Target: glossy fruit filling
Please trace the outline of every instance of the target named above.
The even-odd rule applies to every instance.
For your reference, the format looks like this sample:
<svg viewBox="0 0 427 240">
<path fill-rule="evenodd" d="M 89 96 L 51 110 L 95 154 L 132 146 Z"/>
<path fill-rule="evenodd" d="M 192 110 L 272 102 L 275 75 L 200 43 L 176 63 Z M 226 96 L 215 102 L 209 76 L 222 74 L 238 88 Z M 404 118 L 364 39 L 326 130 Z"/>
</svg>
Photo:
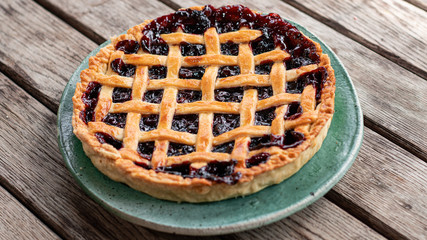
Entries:
<svg viewBox="0 0 427 240">
<path fill-rule="evenodd" d="M 163 96 L 163 89 L 159 90 L 156 90 L 146 91 L 143 98 L 143 101 L 150 103 L 160 104 L 162 100 Z"/>
<path fill-rule="evenodd" d="M 290 102 L 292 103 L 288 104 L 287 110 L 284 116 L 284 119 L 287 120 L 293 120 L 301 116 L 303 112 L 303 110 L 299 102 Z"/>
<path fill-rule="evenodd" d="M 139 126 L 141 131 L 146 131 L 146 132 L 157 129 L 157 127 L 159 119 L 159 115 L 155 114 L 151 114 L 153 115 L 142 115 L 140 121 Z"/>
<path fill-rule="evenodd" d="M 179 78 L 184 79 L 202 79 L 203 76 L 205 72 L 205 67 L 181 67 L 179 73 Z"/>
<path fill-rule="evenodd" d="M 133 76 L 135 74 L 136 66 L 134 65 L 129 64 L 125 64 L 123 60 L 120 58 L 116 58 L 111 62 L 111 66 L 112 70 L 120 75 L 120 76 L 129 77 Z"/>
<path fill-rule="evenodd" d="M 262 36 L 254 40 L 250 44 L 254 55 L 280 48 L 290 53 L 291 57 L 286 60 L 287 69 L 296 68 L 301 66 L 320 62 L 318 53 L 317 55 L 315 45 L 296 28 L 276 14 L 272 13 L 265 15 L 253 12 L 248 8 L 240 5 L 217 8 L 207 5 L 201 11 L 189 9 L 183 9 L 171 14 L 163 16 L 153 20 L 145 26 L 142 32 L 141 46 L 143 50 L 151 54 L 168 55 L 169 48 L 165 41 L 159 35 L 176 32 L 180 28 L 184 33 L 197 34 L 203 34 L 208 28 L 215 27 L 219 34 L 228 32 L 237 31 L 243 27 L 262 31 Z M 198 46 L 184 46 L 185 51 L 181 45 L 181 50 L 184 55 L 200 55 L 204 54 L 205 49 Z M 221 44 L 221 51 L 227 55 L 238 55 L 238 48 L 231 43 Z"/>
<path fill-rule="evenodd" d="M 326 69 L 325 67 L 321 67 L 301 75 L 294 81 L 286 83 L 286 92 L 289 93 L 298 93 L 298 94 L 302 93 L 305 87 L 311 84 L 316 91 L 316 100 L 319 101 L 321 96 L 321 91 L 328 78 L 328 74 Z"/>
<path fill-rule="evenodd" d="M 240 75 L 240 67 L 238 66 L 221 66 L 218 71 L 218 78 L 223 78 L 233 76 Z"/>
<path fill-rule="evenodd" d="M 239 53 L 239 44 L 234 43 L 230 41 L 224 44 L 220 44 L 221 54 L 226 55 L 237 56 Z"/>
<path fill-rule="evenodd" d="M 158 65 L 159 66 L 153 66 L 149 68 L 148 75 L 149 79 L 162 79 L 166 78 L 167 74 L 167 68 L 166 66 L 162 66 Z"/>
<path fill-rule="evenodd" d="M 187 154 L 191 153 L 195 151 L 195 146 L 182 144 L 178 143 L 170 142 L 167 154 L 169 156 L 178 156 Z"/>
<path fill-rule="evenodd" d="M 179 90 L 177 94 L 177 103 L 189 103 L 199 101 L 203 100 L 202 99 L 202 93 L 201 91 L 189 90 Z"/>
<path fill-rule="evenodd" d="M 103 133 L 97 132 L 99 133 L 95 133 L 95 136 L 100 143 L 103 144 L 109 144 L 113 146 L 114 148 L 119 149 L 123 147 L 123 145 L 122 141 L 120 141 L 112 137 L 111 135 Z"/>
<path fill-rule="evenodd" d="M 256 89 L 258 93 L 258 100 L 261 100 L 266 99 L 273 96 L 273 91 L 272 87 L 256 87 L 253 89 Z"/>
<path fill-rule="evenodd" d="M 292 148 L 297 146 L 302 143 L 305 139 L 304 134 L 291 130 L 287 130 L 284 135 L 265 135 L 261 137 L 251 138 L 250 144 L 249 145 L 249 149 L 250 151 L 260 149 L 266 147 L 270 147 L 275 146 L 279 147 L 283 149 Z"/>
<path fill-rule="evenodd" d="M 189 114 L 187 115 L 175 115 L 172 121 L 171 129 L 175 131 L 186 132 L 194 134 L 197 134 L 199 125 L 199 118 L 197 114 Z"/>
<path fill-rule="evenodd" d="M 205 55 L 206 53 L 206 49 L 205 45 L 199 44 L 193 44 L 185 42 L 182 42 L 180 46 L 182 56 L 198 56 Z"/>
<path fill-rule="evenodd" d="M 122 40 L 117 43 L 115 47 L 116 50 L 122 51 L 126 54 L 136 54 L 140 47 L 138 41 L 132 40 Z"/>
<path fill-rule="evenodd" d="M 220 145 L 218 145 L 212 148 L 212 152 L 229 153 L 229 154 L 233 151 L 234 145 L 234 141 L 230 142 L 224 143 Z"/>
<path fill-rule="evenodd" d="M 132 98 L 131 93 L 132 95 L 132 89 L 128 88 L 124 88 L 116 87 L 113 89 L 112 98 L 112 102 L 115 103 L 120 103 L 131 100 Z"/>
<path fill-rule="evenodd" d="M 245 160 L 246 167 L 249 168 L 254 167 L 252 166 L 257 166 L 263 163 L 266 163 L 271 155 L 268 153 L 262 153 L 255 155 L 251 157 L 250 158 Z"/>
<path fill-rule="evenodd" d="M 273 64 L 273 62 L 271 61 L 267 61 L 259 65 L 256 65 L 255 68 L 255 74 L 265 75 L 269 75 L 271 71 Z"/>
<path fill-rule="evenodd" d="M 237 87 L 239 88 L 234 88 L 218 89 L 214 90 L 214 97 L 216 101 L 225 102 L 236 102 L 238 103 L 242 101 L 243 97 L 244 91 L 243 87 Z"/>
<path fill-rule="evenodd" d="M 82 95 L 82 101 L 85 106 L 85 109 L 80 112 L 80 118 L 86 123 L 96 120 L 95 119 L 94 111 L 97 104 L 102 85 L 96 82 L 90 82 L 87 87 L 85 92 Z"/>
<path fill-rule="evenodd" d="M 154 152 L 155 148 L 155 144 L 152 140 L 151 142 L 142 142 L 138 143 L 138 146 L 137 151 L 140 156 L 148 160 L 151 160 L 153 152 Z"/>
<path fill-rule="evenodd" d="M 108 113 L 103 119 L 102 121 L 107 124 L 110 125 L 115 126 L 120 128 L 124 128 L 126 124 L 127 113 Z"/>
<path fill-rule="evenodd" d="M 199 169 L 192 167 L 190 162 L 186 162 L 179 164 L 173 164 L 170 166 L 157 168 L 156 171 L 160 172 L 164 172 L 181 176 L 185 178 L 202 178 L 210 180 L 215 182 L 222 183 L 230 184 L 231 185 L 237 183 L 241 176 L 241 172 L 234 172 L 234 169 L 237 162 L 234 160 L 230 161 L 212 161 L 207 164 Z"/>
<path fill-rule="evenodd" d="M 214 114 L 213 125 L 213 136 L 217 136 L 221 134 L 232 130 L 240 126 L 240 115 L 236 114 Z"/>
<path fill-rule="evenodd" d="M 271 124 L 275 117 L 275 107 L 273 107 L 261 111 L 255 112 L 255 118 L 254 125 L 271 126 Z"/>
</svg>

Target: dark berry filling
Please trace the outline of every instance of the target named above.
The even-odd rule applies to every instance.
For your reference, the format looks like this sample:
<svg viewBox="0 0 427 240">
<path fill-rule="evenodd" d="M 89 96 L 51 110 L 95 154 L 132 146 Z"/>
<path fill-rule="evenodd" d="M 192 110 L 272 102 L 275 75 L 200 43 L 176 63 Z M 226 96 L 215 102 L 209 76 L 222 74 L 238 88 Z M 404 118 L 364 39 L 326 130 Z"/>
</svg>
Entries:
<svg viewBox="0 0 427 240">
<path fill-rule="evenodd" d="M 288 69 L 319 62 L 319 56 L 316 52 L 316 46 L 295 27 L 283 19 L 277 14 L 271 13 L 267 15 L 263 15 L 255 13 L 248 8 L 240 5 L 234 6 L 225 6 L 217 9 L 209 5 L 201 10 L 183 9 L 171 14 L 155 19 L 145 26 L 142 32 L 143 36 L 141 40 L 141 45 L 143 50 L 153 54 L 167 55 L 169 49 L 167 44 L 159 35 L 176 32 L 178 28 L 182 28 L 185 33 L 202 34 L 210 27 L 215 27 L 218 33 L 223 33 L 236 31 L 243 27 L 260 30 L 264 33 L 259 38 L 252 41 L 251 46 L 255 55 L 272 50 L 277 47 L 287 51 L 291 54 L 291 58 L 285 62 Z"/>
<path fill-rule="evenodd" d="M 179 90 L 177 96 L 177 103 L 189 103 L 199 101 L 203 100 L 202 99 L 202 93 L 201 91 L 189 90 Z"/>
<path fill-rule="evenodd" d="M 240 67 L 238 66 L 221 66 L 218 71 L 218 78 L 223 78 L 233 76 L 239 75 L 240 73 Z"/>
<path fill-rule="evenodd" d="M 152 167 L 146 164 L 147 163 L 139 162 L 134 162 L 134 164 L 145 169 L 150 170 L 151 168 Z"/>
<path fill-rule="evenodd" d="M 239 54 L 239 44 L 237 44 L 232 42 L 228 42 L 224 44 L 221 44 L 221 54 L 225 55 L 229 55 L 236 56 Z"/>
<path fill-rule="evenodd" d="M 95 136 L 100 143 L 103 144 L 109 144 L 113 146 L 114 148 L 119 149 L 123 147 L 122 141 L 117 140 L 112 137 L 111 135 L 103 133 L 98 133 L 100 132 L 96 133 L 95 132 Z"/>
<path fill-rule="evenodd" d="M 216 182 L 220 183 L 233 184 L 237 183 L 241 176 L 241 172 L 234 172 L 235 165 L 238 162 L 234 160 L 229 162 L 217 161 L 210 161 L 207 165 L 202 167 L 198 169 L 192 167 L 190 162 L 184 162 L 180 164 L 173 164 L 170 166 L 157 168 L 156 171 L 160 172 L 164 172 L 181 176 L 185 178 L 204 178 Z"/>
<path fill-rule="evenodd" d="M 103 119 L 102 121 L 107 124 L 121 128 L 125 128 L 124 127 L 126 123 L 127 113 L 108 113 Z"/>
<path fill-rule="evenodd" d="M 142 115 L 141 118 L 139 125 L 141 131 L 148 131 L 155 130 L 157 127 L 159 119 L 159 115 L 153 114 L 151 115 Z"/>
<path fill-rule="evenodd" d="M 127 101 L 130 101 L 132 98 L 132 89 L 130 88 L 123 88 L 117 87 L 113 89 L 112 98 L 112 102 L 115 103 L 119 103 Z"/>
<path fill-rule="evenodd" d="M 205 72 L 205 68 L 203 67 L 181 67 L 179 73 L 179 78 L 184 79 L 202 79 L 203 76 Z"/>
<path fill-rule="evenodd" d="M 252 166 L 257 166 L 263 163 L 267 162 L 270 156 L 270 154 L 268 153 L 261 153 L 256 155 L 255 155 L 250 158 L 245 160 L 246 164 L 246 167 L 249 168 L 254 167 Z"/>
<path fill-rule="evenodd" d="M 167 67 L 165 66 L 157 65 L 159 66 L 154 66 L 150 67 L 148 73 L 149 79 L 162 79 L 166 78 L 167 74 Z"/>
<path fill-rule="evenodd" d="M 234 114 L 214 114 L 213 125 L 213 136 L 217 136 L 221 134 L 232 130 L 240 126 L 240 115 Z"/>
<path fill-rule="evenodd" d="M 189 177 L 191 172 L 190 168 L 191 163 L 187 161 L 188 162 L 186 162 L 179 164 L 173 164 L 170 166 L 163 166 L 156 169 L 159 172 L 165 172 L 170 174 L 179 175 L 185 177 Z"/>
<path fill-rule="evenodd" d="M 271 71 L 273 64 L 273 62 L 272 61 L 268 61 L 259 65 L 255 66 L 255 74 L 269 75 Z"/>
<path fill-rule="evenodd" d="M 154 90 L 145 92 L 143 99 L 143 101 L 145 101 L 149 103 L 153 103 L 157 104 L 161 103 L 163 95 L 163 89 L 159 90 Z"/>
<path fill-rule="evenodd" d="M 320 67 L 320 68 L 314 70 L 303 74 L 299 76 L 296 80 L 291 82 L 287 82 L 286 88 L 286 92 L 289 93 L 302 93 L 304 89 L 307 85 L 312 85 L 316 91 L 316 98 L 317 102 L 320 99 L 321 95 L 321 90 L 326 82 L 327 80 L 328 74 L 325 68 L 324 67 Z"/>
<path fill-rule="evenodd" d="M 142 142 L 138 143 L 138 146 L 137 151 L 140 156 L 146 159 L 151 160 L 153 153 L 155 149 L 155 144 L 152 140 L 151 142 Z"/>
<path fill-rule="evenodd" d="M 89 121 L 94 121 L 95 119 L 94 111 L 98 101 L 99 94 L 101 90 L 102 85 L 98 83 L 94 82 L 90 82 L 87 87 L 85 92 L 82 95 L 82 101 L 85 105 L 85 109 L 81 111 L 80 116 L 81 119 L 86 123 L 91 122 Z"/>
<path fill-rule="evenodd" d="M 272 107 L 255 113 L 255 120 L 254 125 L 260 125 L 267 126 L 271 126 L 271 124 L 275 117 L 275 107 Z"/>
<path fill-rule="evenodd" d="M 195 147 L 191 145 L 188 145 L 176 143 L 170 142 L 167 154 L 169 156 L 176 156 L 183 155 L 191 153 L 195 151 Z"/>
<path fill-rule="evenodd" d="M 254 150 L 259 149 L 263 147 L 269 147 L 270 139 L 270 135 L 265 135 L 261 137 L 259 137 L 251 138 L 249 145 L 249 150 Z"/>
<path fill-rule="evenodd" d="M 234 141 L 230 142 L 228 142 L 214 147 L 212 148 L 212 152 L 229 153 L 229 154 L 233 151 L 234 147 Z"/>
<path fill-rule="evenodd" d="M 233 88 L 221 89 L 216 89 L 214 92 L 215 99 L 216 101 L 225 102 L 241 102 L 243 98 L 244 91 L 245 90 L 241 87 L 237 88 Z"/>
<path fill-rule="evenodd" d="M 299 102 L 290 102 L 292 103 L 288 104 L 287 110 L 284 116 L 284 119 L 287 120 L 292 120 L 297 118 L 302 115 L 303 110 Z"/>
<path fill-rule="evenodd" d="M 274 50 L 276 45 L 273 38 L 266 36 L 266 33 L 264 33 L 264 35 L 254 40 L 250 43 L 250 45 L 252 49 L 253 54 L 256 55 Z"/>
<path fill-rule="evenodd" d="M 135 72 L 137 66 L 129 64 L 125 64 L 123 60 L 120 58 L 116 58 L 118 59 L 114 59 L 111 63 L 111 66 L 112 70 L 120 75 L 120 76 L 129 77 L 133 76 Z"/>
<path fill-rule="evenodd" d="M 139 49 L 140 46 L 138 42 L 134 40 L 123 40 L 119 42 L 115 45 L 116 50 L 122 51 L 126 54 L 136 54 Z"/>
<path fill-rule="evenodd" d="M 251 141 L 249 145 L 249 150 L 255 150 L 260 149 L 264 147 L 268 147 L 277 146 L 283 149 L 292 148 L 297 146 L 302 143 L 305 139 L 303 133 L 292 131 L 294 130 L 287 130 L 284 135 L 265 135 L 262 137 L 251 138 Z"/>
<path fill-rule="evenodd" d="M 256 87 L 253 89 L 256 89 L 258 93 L 258 100 L 261 100 L 266 99 L 273 96 L 273 91 L 272 87 Z"/>
<path fill-rule="evenodd" d="M 230 185 L 237 183 L 241 176 L 241 172 L 234 172 L 235 164 L 236 166 L 237 161 L 233 160 L 229 162 L 221 161 L 212 161 L 210 162 L 205 166 L 195 171 L 195 177 L 208 179 L 209 180 L 221 183 L 231 184 Z"/>
<path fill-rule="evenodd" d="M 186 132 L 194 134 L 197 134 L 199 125 L 199 119 L 197 114 L 190 114 L 186 115 L 175 115 L 172 121 L 172 124 L 171 129 L 175 131 Z"/>
<path fill-rule="evenodd" d="M 182 42 L 180 46 L 182 56 L 198 56 L 205 55 L 206 53 L 206 49 L 205 45 L 199 44 L 193 44 L 185 42 Z"/>
</svg>

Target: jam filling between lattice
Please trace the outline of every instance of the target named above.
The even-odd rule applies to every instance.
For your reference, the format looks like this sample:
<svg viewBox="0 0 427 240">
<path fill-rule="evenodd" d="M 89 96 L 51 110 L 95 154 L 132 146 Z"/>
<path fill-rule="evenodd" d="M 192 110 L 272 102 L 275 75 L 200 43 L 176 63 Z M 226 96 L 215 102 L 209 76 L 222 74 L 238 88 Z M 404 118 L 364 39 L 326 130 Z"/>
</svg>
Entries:
<svg viewBox="0 0 427 240">
<path fill-rule="evenodd" d="M 143 36 L 140 43 L 134 40 L 122 40 L 115 45 L 116 50 L 122 51 L 126 54 L 136 54 L 140 50 L 153 54 L 162 55 L 168 55 L 169 47 L 159 34 L 175 33 L 180 27 L 184 33 L 203 34 L 209 27 L 215 27 L 218 33 L 223 33 L 236 31 L 243 27 L 251 29 L 261 30 L 263 35 L 249 43 L 254 55 L 270 51 L 278 47 L 287 52 L 292 56 L 285 60 L 286 69 L 297 68 L 306 65 L 318 63 L 319 59 L 315 45 L 301 34 L 296 28 L 275 14 L 261 15 L 241 6 L 228 6 L 217 9 L 211 6 L 207 6 L 201 11 L 186 9 L 155 19 L 143 28 Z M 237 161 L 233 160 L 228 162 L 212 161 L 202 168 L 197 169 L 192 167 L 190 162 L 159 167 L 154 171 L 169 173 L 191 178 L 205 178 L 212 181 L 230 184 L 236 183 L 240 177 L 240 172 L 233 172 Z M 302 143 L 305 139 L 303 134 L 289 129 L 282 136 L 268 135 L 251 139 L 248 146 L 250 151 L 275 146 L 285 149 L 295 147 Z M 301 93 L 307 85 L 312 85 L 316 91 L 316 101 L 320 101 L 321 90 L 327 78 L 327 70 L 322 67 L 297 77 L 297 81 L 287 82 L 285 92 L 290 93 Z M 214 94 L 215 101 L 241 103 L 245 89 L 256 88 L 258 100 L 266 99 L 273 96 L 273 90 L 271 86 L 265 87 L 242 87 L 215 89 Z M 102 85 L 95 82 L 90 82 L 82 96 L 85 108 L 80 114 L 80 118 L 86 123 L 95 121 L 94 111 L 97 104 Z M 240 123 L 240 115 L 232 114 L 220 114 L 214 113 L 213 135 L 217 136 L 239 127 Z M 171 130 L 197 134 L 199 126 L 197 113 L 185 115 L 175 115 L 172 122 Z M 134 76 L 137 67 L 124 62 L 120 57 L 112 61 L 110 66 L 112 70 L 121 76 L 128 77 Z M 178 74 L 179 79 L 202 79 L 205 72 L 206 66 L 181 67 Z M 195 90 L 178 90 L 176 101 L 180 104 L 201 101 L 203 92 Z M 255 113 L 254 125 L 270 126 L 275 116 L 275 106 Z M 183 42 L 180 46 L 181 56 L 200 56 L 206 54 L 206 47 L 202 45 Z M 170 142 L 166 156 L 178 156 L 188 154 L 197 150 L 194 146 Z M 107 124 L 121 128 L 125 128 L 127 113 L 109 113 L 101 120 Z M 139 125 L 141 131 L 156 130 L 160 115 L 152 114 L 142 115 Z M 121 103 L 132 100 L 132 89 L 115 87 L 111 98 L 113 103 Z M 143 158 L 150 161 L 155 148 L 155 141 L 138 143 L 137 153 Z M 302 115 L 302 108 L 299 102 L 289 103 L 283 119 L 292 121 Z M 159 65 L 149 67 L 148 78 L 154 80 L 167 78 L 167 67 Z M 269 161 L 270 154 L 266 153 L 259 153 L 245 160 L 247 169 Z M 163 89 L 146 91 L 142 100 L 149 103 L 160 104 L 163 97 Z M 122 142 L 105 133 L 94 133 L 99 142 L 109 144 L 118 149 L 124 147 Z M 221 66 L 218 71 L 217 78 L 224 78 L 241 74 L 239 66 Z M 232 42 L 228 42 L 220 45 L 221 54 L 235 56 L 239 55 L 239 45 Z M 255 67 L 255 74 L 269 75 L 273 65 L 273 61 L 265 61 Z M 234 147 L 234 141 L 212 147 L 212 152 L 231 153 Z M 152 169 L 147 163 L 135 162 L 135 164 L 146 169 Z"/>
</svg>

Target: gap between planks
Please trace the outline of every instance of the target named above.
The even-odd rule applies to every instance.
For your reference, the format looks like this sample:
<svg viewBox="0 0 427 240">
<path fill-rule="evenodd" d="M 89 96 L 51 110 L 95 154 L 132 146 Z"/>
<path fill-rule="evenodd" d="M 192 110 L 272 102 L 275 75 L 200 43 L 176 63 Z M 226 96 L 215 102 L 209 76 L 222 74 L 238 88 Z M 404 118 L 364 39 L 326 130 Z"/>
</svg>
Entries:
<svg viewBox="0 0 427 240">
<path fill-rule="evenodd" d="M 66 238 L 59 232 L 54 229 L 56 228 L 52 228 L 50 224 L 46 221 L 47 217 L 45 213 L 41 211 L 38 211 L 37 207 L 33 206 L 35 205 L 30 202 L 25 200 L 29 200 L 15 188 L 10 184 L 10 182 L 5 179 L 0 174 L 0 187 L 4 188 L 10 195 L 24 207 L 47 228 L 58 236 L 62 239 Z"/>
<path fill-rule="evenodd" d="M 329 19 L 317 13 L 313 10 L 308 8 L 301 4 L 293 0 L 280 0 L 287 4 L 288 4 L 302 12 L 323 23 L 328 26 L 347 37 L 359 43 L 367 48 L 384 57 L 404 68 L 413 73 L 417 75 L 427 81 L 427 72 L 420 68 L 414 65 L 397 55 L 378 45 L 372 43 L 363 37 L 354 32 L 337 22 Z"/>
<path fill-rule="evenodd" d="M 414 6 L 419 8 L 425 11 L 427 11 L 427 6 L 426 2 L 422 2 L 422 0 L 403 0 L 406 2 L 413 5 Z"/>
<path fill-rule="evenodd" d="M 352 201 L 339 193 L 332 188 L 324 197 L 354 217 L 380 234 L 388 239 L 392 239 L 409 240 L 409 238 L 388 225 L 364 209 L 362 208 Z"/>
<path fill-rule="evenodd" d="M 34 0 L 36 3 L 66 23 L 91 40 L 99 45 L 106 41 L 107 39 L 98 34 L 89 27 L 80 21 L 64 11 L 60 8 L 45 0 Z"/>
</svg>

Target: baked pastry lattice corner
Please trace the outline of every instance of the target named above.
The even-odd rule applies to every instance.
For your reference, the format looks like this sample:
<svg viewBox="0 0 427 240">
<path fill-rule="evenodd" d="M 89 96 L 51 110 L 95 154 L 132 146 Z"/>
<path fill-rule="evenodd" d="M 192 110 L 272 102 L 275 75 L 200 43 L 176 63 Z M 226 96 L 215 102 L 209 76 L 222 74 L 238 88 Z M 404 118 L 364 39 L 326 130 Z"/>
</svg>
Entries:
<svg viewBox="0 0 427 240">
<path fill-rule="evenodd" d="M 73 102 L 73 121 L 74 133 L 82 142 L 84 151 L 98 169 L 112 179 L 125 183 L 133 188 L 158 198 L 176 201 L 200 202 L 213 201 L 254 193 L 270 185 L 279 183 L 296 172 L 317 152 L 326 136 L 334 111 L 335 77 L 328 56 L 322 53 L 320 45 L 302 34 L 299 30 L 275 14 L 262 15 L 242 6 L 227 6 L 219 8 L 205 6 L 179 10 L 172 14 L 147 21 L 128 30 L 126 34 L 112 38 L 112 42 L 89 59 L 89 67 L 81 72 L 81 82 L 77 84 Z"/>
</svg>

